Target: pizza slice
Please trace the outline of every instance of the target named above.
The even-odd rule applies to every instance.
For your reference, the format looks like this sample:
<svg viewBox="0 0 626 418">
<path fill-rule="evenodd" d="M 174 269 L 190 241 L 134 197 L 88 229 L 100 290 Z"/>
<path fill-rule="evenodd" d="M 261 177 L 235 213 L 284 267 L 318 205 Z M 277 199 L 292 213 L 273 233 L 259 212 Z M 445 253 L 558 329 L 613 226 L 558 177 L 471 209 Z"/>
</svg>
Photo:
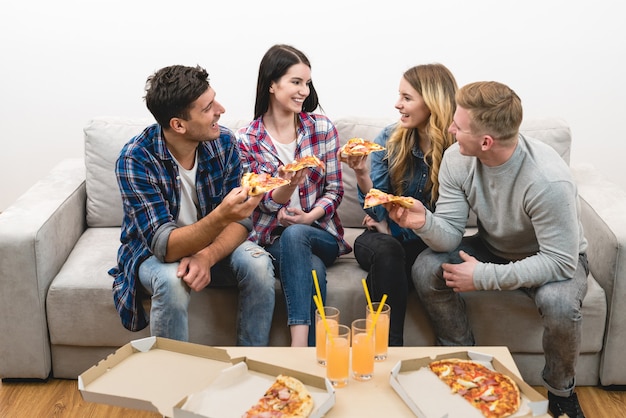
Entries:
<svg viewBox="0 0 626 418">
<path fill-rule="evenodd" d="M 380 145 L 362 138 L 356 137 L 348 140 L 346 144 L 341 148 L 342 155 L 347 156 L 361 156 L 368 155 L 372 152 L 381 151 L 386 149 Z"/>
<path fill-rule="evenodd" d="M 265 173 L 258 174 L 256 173 L 246 173 L 242 176 L 241 185 L 249 187 L 248 195 L 253 196 L 261 194 L 282 186 L 289 184 L 290 180 L 279 178 L 281 177 L 273 177 Z"/>
<path fill-rule="evenodd" d="M 313 410 L 314 406 L 314 402 L 312 397 L 302 382 L 295 378 L 284 375 L 279 375 L 262 397 L 243 414 L 242 418 L 258 418 L 262 417 L 267 418 L 273 417 L 290 418 L 305 418 L 309 416 Z"/>
<path fill-rule="evenodd" d="M 310 167 L 314 168 L 317 167 L 323 171 L 325 167 L 324 163 L 317 157 L 313 155 L 306 155 L 308 156 L 303 156 L 296 159 L 292 162 L 287 164 L 283 167 L 284 171 L 296 172 L 305 168 Z"/>
<path fill-rule="evenodd" d="M 460 395 L 487 418 L 503 418 L 515 414 L 521 406 L 521 395 L 519 387 L 509 376 L 490 369 L 482 364 L 467 360 L 455 359 L 446 359 L 430 362 L 429 369 L 451 388 L 452 392 Z"/>
<path fill-rule="evenodd" d="M 404 207 L 409 208 L 413 206 L 414 200 L 412 197 L 402 196 L 398 196 L 384 192 L 375 188 L 371 188 L 366 195 L 364 200 L 364 204 L 363 208 L 366 209 L 375 206 L 387 203 L 393 203 L 398 204 Z"/>
</svg>

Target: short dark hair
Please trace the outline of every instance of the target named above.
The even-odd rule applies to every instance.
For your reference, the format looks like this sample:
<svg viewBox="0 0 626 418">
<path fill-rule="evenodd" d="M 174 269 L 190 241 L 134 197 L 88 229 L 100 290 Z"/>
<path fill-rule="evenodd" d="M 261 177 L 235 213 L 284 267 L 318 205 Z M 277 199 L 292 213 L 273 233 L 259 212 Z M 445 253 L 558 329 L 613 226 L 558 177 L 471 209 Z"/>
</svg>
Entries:
<svg viewBox="0 0 626 418">
<path fill-rule="evenodd" d="M 262 58 L 259 68 L 257 84 L 254 119 L 256 119 L 264 114 L 269 109 L 270 94 L 269 89 L 272 82 L 277 82 L 283 75 L 287 73 L 288 69 L 295 64 L 302 63 L 311 68 L 311 64 L 305 54 L 299 50 L 289 45 L 280 44 L 276 44 L 269 49 Z M 311 80 L 309 84 L 310 93 L 304 102 L 302 110 L 305 112 L 313 112 L 319 105 L 318 96 Z"/>
<path fill-rule="evenodd" d="M 162 127 L 167 128 L 172 118 L 188 119 L 191 104 L 210 88 L 208 72 L 200 66 L 192 67 L 177 65 L 161 68 L 147 79 L 145 89 L 146 93 L 144 97 L 147 107 L 156 120 Z"/>
</svg>

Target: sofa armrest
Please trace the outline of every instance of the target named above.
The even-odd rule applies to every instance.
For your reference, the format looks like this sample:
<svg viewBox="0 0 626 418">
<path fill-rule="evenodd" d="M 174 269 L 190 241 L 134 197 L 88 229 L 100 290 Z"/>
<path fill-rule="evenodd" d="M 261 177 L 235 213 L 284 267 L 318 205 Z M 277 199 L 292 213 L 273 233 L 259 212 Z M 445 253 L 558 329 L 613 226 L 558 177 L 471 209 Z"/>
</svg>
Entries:
<svg viewBox="0 0 626 418">
<path fill-rule="evenodd" d="M 599 374 L 602 385 L 626 385 L 626 364 L 623 360 L 624 345 L 626 341 L 626 273 L 626 212 L 626 191 L 602 176 L 599 172 L 589 165 L 572 166 L 572 171 L 577 184 L 581 200 L 582 219 L 585 235 L 589 243 L 588 254 L 592 275 L 605 291 L 607 299 L 607 321 Z"/>
<path fill-rule="evenodd" d="M 51 370 L 50 346 L 46 315 L 46 295 L 51 282 L 59 271 L 78 239 L 85 229 L 85 205 L 86 201 L 85 178 L 85 167 L 82 159 L 66 159 L 58 165 L 43 179 L 38 182 L 0 215 L 0 379 L 24 378 L 47 379 Z"/>
</svg>

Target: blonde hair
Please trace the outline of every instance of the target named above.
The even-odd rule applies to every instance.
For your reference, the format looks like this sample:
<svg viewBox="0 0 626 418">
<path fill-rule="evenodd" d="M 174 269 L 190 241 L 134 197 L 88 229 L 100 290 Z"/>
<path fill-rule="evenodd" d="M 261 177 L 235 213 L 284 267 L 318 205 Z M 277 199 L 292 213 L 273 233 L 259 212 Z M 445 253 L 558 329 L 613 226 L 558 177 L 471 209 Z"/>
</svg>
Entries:
<svg viewBox="0 0 626 418">
<path fill-rule="evenodd" d="M 403 75 L 406 80 L 422 97 L 431 114 L 429 118 L 427 130 L 431 143 L 431 148 L 424 154 L 424 159 L 431 169 L 426 190 L 431 192 L 430 203 L 433 207 L 438 197 L 439 182 L 438 178 L 439 170 L 444 151 L 455 142 L 454 136 L 448 132 L 448 127 L 451 125 L 456 107 L 455 96 L 457 89 L 457 84 L 453 75 L 444 65 L 436 63 L 415 66 L 407 70 Z M 387 154 L 390 179 L 392 188 L 396 194 L 402 194 L 406 185 L 406 173 L 413 174 L 412 151 L 418 139 L 417 129 L 405 129 L 398 124 L 387 143 Z"/>
<path fill-rule="evenodd" d="M 456 95 L 456 100 L 459 106 L 467 110 L 470 116 L 470 128 L 473 133 L 491 135 L 494 139 L 503 141 L 517 136 L 523 117 L 523 112 L 521 100 L 513 90 L 504 84 L 493 81 L 471 83 L 459 89 Z"/>
</svg>

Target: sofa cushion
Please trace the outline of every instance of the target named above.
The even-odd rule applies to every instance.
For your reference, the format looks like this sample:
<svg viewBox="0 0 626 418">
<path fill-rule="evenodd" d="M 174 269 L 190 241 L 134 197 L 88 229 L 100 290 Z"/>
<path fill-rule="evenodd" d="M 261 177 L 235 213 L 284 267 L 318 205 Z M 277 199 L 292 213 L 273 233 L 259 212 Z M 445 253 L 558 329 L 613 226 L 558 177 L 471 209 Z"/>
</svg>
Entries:
<svg viewBox="0 0 626 418">
<path fill-rule="evenodd" d="M 86 177 L 87 199 L 87 225 L 91 227 L 109 227 L 120 226 L 123 218 L 122 204 L 115 174 L 115 163 L 122 147 L 132 138 L 142 132 L 144 128 L 154 123 L 154 119 L 146 118 L 131 119 L 111 117 L 101 117 L 90 120 L 84 129 Z M 234 131 L 247 123 L 244 119 L 220 122 Z"/>
<path fill-rule="evenodd" d="M 84 130 L 87 201 L 86 206 L 87 213 L 86 217 L 88 227 L 107 227 L 120 226 L 123 218 L 121 198 L 115 174 L 115 163 L 119 153 L 124 144 L 134 136 L 142 132 L 145 127 L 154 122 L 149 119 L 126 119 L 109 117 L 90 120 Z"/>
</svg>

